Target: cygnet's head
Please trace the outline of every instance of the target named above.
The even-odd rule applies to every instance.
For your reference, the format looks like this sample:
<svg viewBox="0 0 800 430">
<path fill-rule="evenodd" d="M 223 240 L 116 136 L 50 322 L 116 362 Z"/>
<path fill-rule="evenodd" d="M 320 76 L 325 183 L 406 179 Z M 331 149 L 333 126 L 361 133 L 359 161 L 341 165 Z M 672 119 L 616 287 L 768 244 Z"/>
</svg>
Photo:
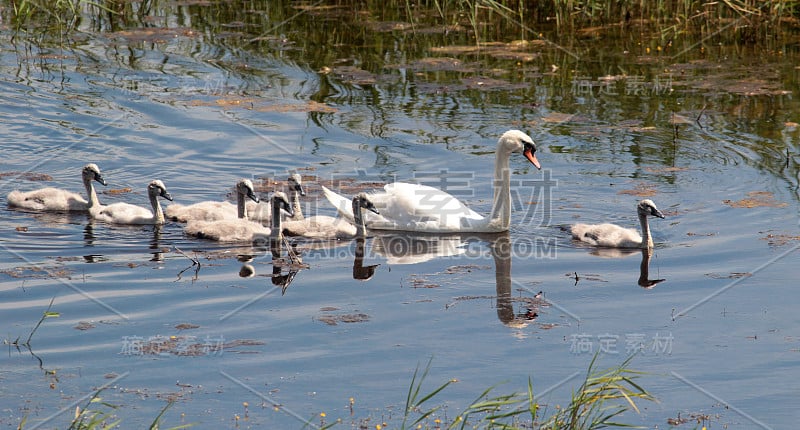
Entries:
<svg viewBox="0 0 800 430">
<path fill-rule="evenodd" d="M 665 217 L 662 212 L 658 209 L 653 201 L 648 199 L 640 201 L 637 207 L 637 210 L 640 215 L 648 215 L 653 216 L 664 219 Z"/>
<path fill-rule="evenodd" d="M 281 209 L 287 213 L 290 217 L 294 215 L 294 213 L 289 202 L 288 198 L 284 192 L 280 191 L 277 191 L 272 194 L 271 200 L 273 208 L 277 208 Z"/>
<path fill-rule="evenodd" d="M 167 190 L 164 184 L 161 180 L 154 180 L 148 184 L 148 195 L 153 196 L 159 196 L 168 200 L 171 201 L 173 200 L 171 196 Z"/>
<path fill-rule="evenodd" d="M 243 195 L 257 203 L 260 201 L 258 197 L 255 193 L 254 186 L 251 180 L 245 178 L 241 178 L 237 183 L 236 187 L 237 193 Z"/>
<path fill-rule="evenodd" d="M 380 214 L 380 213 L 375 206 L 369 199 L 367 193 L 361 192 L 353 197 L 353 209 L 355 214 L 357 208 L 363 208 L 368 210 L 376 214 Z"/>
<path fill-rule="evenodd" d="M 88 177 L 88 180 L 94 180 L 98 182 L 103 185 L 108 185 L 102 176 L 102 175 L 98 166 L 93 163 L 89 163 L 83 168 L 82 173 L 85 181 Z"/>
<path fill-rule="evenodd" d="M 295 173 L 290 175 L 288 179 L 289 188 L 294 191 L 298 192 L 300 196 L 305 196 L 306 194 L 302 186 L 302 177 L 299 173 Z"/>
<path fill-rule="evenodd" d="M 509 152 L 522 152 L 525 157 L 538 169 L 541 169 L 540 164 L 535 154 L 536 152 L 536 146 L 532 138 L 525 133 L 519 130 L 507 130 L 500 138 L 498 144 L 499 147 Z"/>
</svg>

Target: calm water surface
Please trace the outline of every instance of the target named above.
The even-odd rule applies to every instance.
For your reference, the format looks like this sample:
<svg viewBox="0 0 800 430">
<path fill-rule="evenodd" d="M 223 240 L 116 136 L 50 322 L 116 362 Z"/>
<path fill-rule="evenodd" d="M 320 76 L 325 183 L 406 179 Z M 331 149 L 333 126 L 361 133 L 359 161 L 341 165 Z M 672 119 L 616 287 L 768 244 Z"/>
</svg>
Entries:
<svg viewBox="0 0 800 430">
<path fill-rule="evenodd" d="M 523 49 L 531 59 L 506 46 L 496 55 L 430 47 L 471 47 L 467 34 L 414 33 L 308 13 L 263 36 L 271 17 L 226 11 L 221 22 L 207 22 L 212 7 L 178 7 L 152 12 L 156 23 L 89 23 L 63 50 L 50 41 L 20 42 L 5 28 L 0 49 L 2 194 L 50 185 L 80 191 L 79 169 L 89 161 L 99 164 L 110 185 L 100 188 L 102 202 L 127 201 L 146 205 L 145 186 L 153 178 L 163 179 L 177 203 L 227 199 L 238 177 L 282 179 L 295 170 L 307 178 L 306 213 L 334 214 L 319 193 L 319 182 L 341 179 L 364 183 L 412 180 L 446 187 L 482 214 L 490 211 L 493 152 L 497 137 L 510 127 L 525 130 L 536 140 L 543 171 L 536 171 L 520 158 L 512 159 L 514 211 L 508 235 L 421 237 L 378 235 L 365 240 L 363 258 L 357 259 L 356 242 L 318 245 L 292 241 L 306 264 L 299 272 L 274 261 L 268 250 L 190 239 L 175 222 L 159 228 L 115 226 L 92 222 L 82 215 L 39 214 L 0 208 L 0 314 L 6 347 L 0 372 L 0 424 L 14 429 L 24 417 L 28 428 L 63 428 L 98 387 L 127 429 L 148 425 L 170 399 L 176 402 L 165 415 L 164 424 L 195 423 L 196 428 L 292 428 L 342 419 L 342 426 L 399 424 L 413 371 L 433 359 L 425 386 L 432 389 L 450 378 L 460 381 L 438 396 L 444 408 L 436 417 L 454 416 L 488 386 L 503 382 L 497 393 L 527 390 L 528 377 L 549 407 L 565 404 L 597 350 L 603 367 L 618 364 L 638 348 L 632 367 L 649 373 L 640 382 L 660 400 L 624 417 L 628 423 L 664 428 L 669 417 L 708 414 L 712 428 L 787 428 L 798 420 L 795 380 L 800 377 L 800 318 L 797 313 L 798 182 L 797 45 L 760 48 L 721 43 L 713 49 L 651 55 L 625 37 L 601 55 L 593 41 L 575 42 L 580 59 L 536 44 Z M 650 222 L 657 244 L 645 277 L 665 281 L 641 288 L 643 253 L 598 252 L 574 242 L 561 228 L 574 222 L 611 222 L 636 227 L 635 202 L 649 196 L 668 217 Z M 27 346 L 23 344 L 51 302 L 59 317 L 45 319 Z M 335 25 L 341 25 L 342 40 L 318 40 Z M 50 175 L 51 180 L 34 181 L 22 172 Z M 532 302 L 537 318 L 525 317 Z"/>
</svg>

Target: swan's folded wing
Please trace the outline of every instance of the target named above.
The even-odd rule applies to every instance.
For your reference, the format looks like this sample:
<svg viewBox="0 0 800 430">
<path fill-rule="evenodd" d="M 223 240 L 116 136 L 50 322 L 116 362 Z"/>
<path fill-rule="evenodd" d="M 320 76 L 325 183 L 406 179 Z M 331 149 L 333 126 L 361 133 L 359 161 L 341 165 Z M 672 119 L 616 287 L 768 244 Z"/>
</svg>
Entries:
<svg viewBox="0 0 800 430">
<path fill-rule="evenodd" d="M 189 222 L 184 229 L 185 233 L 191 236 L 223 242 L 245 242 L 252 241 L 256 235 L 270 236 L 270 229 L 252 221 L 236 218 L 238 219 L 230 219 L 211 221 L 194 220 Z"/>
<path fill-rule="evenodd" d="M 464 225 L 473 220 L 477 221 L 484 220 L 484 217 L 470 209 L 453 196 L 441 190 L 429 186 L 407 183 L 397 182 L 384 186 L 384 192 L 373 193 L 368 195 L 368 199 L 375 205 L 380 214 L 369 212 L 363 213 L 365 224 L 370 228 L 396 230 L 427 231 L 459 231 L 464 230 Z M 341 215 L 350 222 L 354 222 L 352 207 L 352 201 L 322 186 L 327 199 L 333 204 Z"/>
<path fill-rule="evenodd" d="M 327 199 L 337 210 L 340 215 L 345 218 L 352 222 L 354 221 L 354 215 L 352 209 L 351 200 L 344 197 L 323 186 L 321 187 L 323 192 Z"/>
<path fill-rule="evenodd" d="M 88 208 L 88 202 L 79 194 L 56 188 L 49 187 L 27 192 L 13 191 L 8 194 L 7 201 L 8 205 L 14 207 L 19 207 L 32 210 L 51 211 L 86 211 Z"/>
<path fill-rule="evenodd" d="M 178 204 L 172 204 L 167 207 L 165 211 L 166 217 L 170 219 L 185 222 L 192 220 L 199 220 L 212 221 L 226 219 L 237 219 L 237 206 L 227 202 L 205 201 L 186 206 Z"/>
<path fill-rule="evenodd" d="M 95 218 L 102 221 L 121 224 L 138 224 L 150 220 L 154 217 L 153 213 L 148 209 L 138 206 L 126 203 L 115 203 L 105 207 L 96 214 Z"/>
<path fill-rule="evenodd" d="M 475 219 L 483 219 L 481 215 L 469 208 L 451 194 L 436 188 L 425 185 L 398 182 L 391 184 L 387 184 L 384 188 L 394 204 L 405 211 L 422 218 L 427 217 L 440 217 L 444 215 L 452 215 L 464 218 Z"/>
<path fill-rule="evenodd" d="M 463 224 L 462 220 L 482 220 L 484 217 L 469 208 L 453 196 L 441 190 L 429 186 L 423 185 L 397 182 L 385 186 L 386 196 L 385 201 L 375 198 L 373 202 L 380 212 L 388 219 L 401 225 L 425 223 L 435 224 L 441 228 L 451 227 L 453 231 L 458 231 Z M 373 217 L 368 213 L 368 222 Z"/>
</svg>

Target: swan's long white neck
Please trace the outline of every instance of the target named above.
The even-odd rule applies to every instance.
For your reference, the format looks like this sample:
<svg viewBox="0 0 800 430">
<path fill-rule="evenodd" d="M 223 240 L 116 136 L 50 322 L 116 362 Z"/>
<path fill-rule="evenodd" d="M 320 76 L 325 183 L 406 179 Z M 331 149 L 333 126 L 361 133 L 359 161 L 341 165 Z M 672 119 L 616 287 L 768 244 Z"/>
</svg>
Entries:
<svg viewBox="0 0 800 430">
<path fill-rule="evenodd" d="M 366 236 L 366 230 L 362 212 L 362 208 L 359 202 L 359 200 L 354 198 L 352 202 L 352 207 L 354 218 L 354 224 L 356 228 L 356 232 L 355 237 L 362 237 Z"/>
<path fill-rule="evenodd" d="M 647 215 L 644 213 L 639 213 L 639 219 L 642 231 L 642 239 L 643 237 L 641 248 L 646 249 L 653 248 L 654 244 L 651 235 L 649 227 L 649 223 L 647 219 Z"/>
<path fill-rule="evenodd" d="M 149 196 L 154 215 L 154 224 L 159 225 L 165 223 L 165 219 L 158 197 L 159 197 L 157 193 L 149 193 Z"/>
<path fill-rule="evenodd" d="M 97 196 L 96 191 L 93 185 L 93 180 L 94 178 L 90 175 L 84 175 L 83 179 L 85 187 L 88 197 L 88 207 L 91 211 L 91 209 L 96 208 L 100 206 L 99 200 Z"/>
<path fill-rule="evenodd" d="M 492 209 L 488 222 L 495 231 L 505 231 L 509 229 L 510 225 L 511 206 L 510 185 L 510 170 L 509 165 L 510 153 L 503 149 L 500 142 L 498 145 L 495 163 L 493 190 L 494 195 Z"/>
<path fill-rule="evenodd" d="M 271 200 L 271 210 L 272 208 L 270 239 L 273 240 L 278 240 L 282 237 L 281 214 L 281 209 L 280 204 L 275 200 Z"/>
</svg>

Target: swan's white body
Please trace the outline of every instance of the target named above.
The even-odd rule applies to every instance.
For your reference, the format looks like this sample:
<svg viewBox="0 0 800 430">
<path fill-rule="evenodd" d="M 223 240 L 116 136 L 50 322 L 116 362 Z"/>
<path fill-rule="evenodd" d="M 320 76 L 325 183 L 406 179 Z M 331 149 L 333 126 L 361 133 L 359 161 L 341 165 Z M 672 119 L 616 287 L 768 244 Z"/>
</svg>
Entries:
<svg viewBox="0 0 800 430">
<path fill-rule="evenodd" d="M 271 199 L 271 206 L 276 213 L 271 216 L 271 227 L 266 227 L 257 222 L 245 218 L 246 213 L 243 208 L 239 214 L 241 218 L 211 221 L 195 220 L 188 222 L 184 230 L 187 235 L 222 242 L 247 242 L 273 240 L 281 238 L 281 222 L 280 209 L 284 210 L 290 215 L 292 214 L 290 205 L 284 192 L 275 192 Z"/>
<path fill-rule="evenodd" d="M 657 208 L 651 200 L 647 199 L 638 203 L 637 207 L 637 211 L 642 231 L 641 235 L 635 230 L 608 223 L 591 225 L 587 224 L 575 224 L 571 226 L 571 233 L 574 238 L 594 246 L 618 248 L 653 248 L 653 242 L 647 219 L 648 215 L 664 218 L 664 216 Z"/>
<path fill-rule="evenodd" d="M 147 193 L 152 207 L 152 211 L 143 207 L 127 203 L 115 203 L 104 207 L 99 211 L 92 214 L 93 218 L 100 221 L 117 224 L 144 225 L 160 225 L 165 223 L 165 218 L 158 198 L 161 197 L 171 201 L 173 200 L 162 181 L 158 180 L 154 180 L 148 184 Z"/>
<path fill-rule="evenodd" d="M 364 223 L 363 213 L 362 209 L 366 209 L 378 214 L 378 211 L 365 193 L 359 193 L 352 200 L 351 205 L 354 216 L 354 224 L 342 218 L 336 218 L 322 215 L 314 216 L 297 221 L 288 221 L 284 223 L 283 230 L 287 235 L 296 236 L 301 236 L 314 239 L 349 239 L 366 236 L 366 229 Z"/>
<path fill-rule="evenodd" d="M 381 214 L 365 213 L 366 227 L 370 229 L 444 233 L 449 232 L 500 232 L 509 230 L 511 208 L 509 159 L 513 152 L 522 152 L 528 160 L 538 168 L 541 168 L 535 154 L 536 148 L 531 138 L 526 134 L 518 130 L 511 130 L 504 133 L 498 141 L 497 145 L 494 172 L 494 196 L 491 214 L 487 218 L 472 210 L 450 194 L 430 186 L 398 182 L 385 185 L 383 193 L 370 194 L 369 197 Z M 352 222 L 354 218 L 348 199 L 324 187 L 325 196 L 337 209 L 341 215 Z"/>
<path fill-rule="evenodd" d="M 212 221 L 194 220 L 188 222 L 184 230 L 186 234 L 196 237 L 221 242 L 248 242 L 253 240 L 254 235 L 270 236 L 271 229 L 251 220 L 240 218 L 238 219 L 228 219 Z"/>
<path fill-rule="evenodd" d="M 287 180 L 287 186 L 293 215 L 286 219 L 297 221 L 304 219 L 299 198 L 301 196 L 305 196 L 306 194 L 302 186 L 302 176 L 296 173 L 289 176 Z M 247 202 L 246 206 L 248 219 L 260 221 L 267 224 L 271 219 L 273 211 L 271 207 L 271 200 L 261 203 Z"/>
<path fill-rule="evenodd" d="M 191 220 L 197 220 L 212 221 L 226 219 L 238 219 L 239 207 L 244 208 L 246 199 L 254 200 L 254 204 L 259 202 L 258 198 L 255 194 L 253 183 L 248 179 L 242 178 L 237 183 L 235 188 L 237 196 L 237 204 L 221 201 L 205 201 L 189 205 L 172 204 L 166 208 L 165 214 L 168 219 L 181 222 L 187 222 Z"/>
<path fill-rule="evenodd" d="M 22 208 L 37 211 L 60 212 L 86 212 L 101 207 L 92 181 L 107 185 L 97 165 L 90 162 L 82 169 L 82 179 L 89 200 L 84 199 L 81 195 L 65 190 L 51 187 L 25 192 L 14 190 L 7 195 L 7 202 L 9 206 Z"/>
</svg>

